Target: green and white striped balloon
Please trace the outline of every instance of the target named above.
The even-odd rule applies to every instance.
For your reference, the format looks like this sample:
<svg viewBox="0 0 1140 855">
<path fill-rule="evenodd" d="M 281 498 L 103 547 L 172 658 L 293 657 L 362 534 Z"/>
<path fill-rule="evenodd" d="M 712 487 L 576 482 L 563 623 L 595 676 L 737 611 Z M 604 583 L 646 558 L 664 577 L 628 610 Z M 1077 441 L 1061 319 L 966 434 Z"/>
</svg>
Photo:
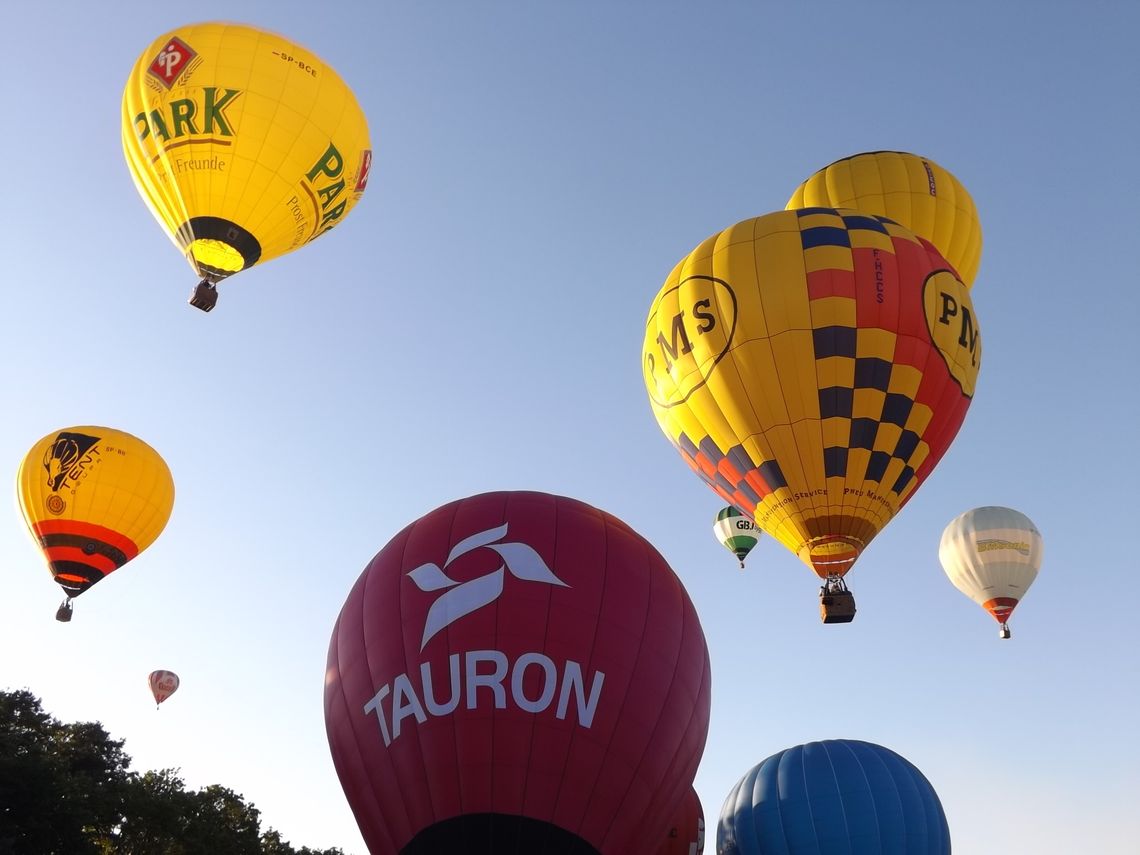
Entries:
<svg viewBox="0 0 1140 855">
<path fill-rule="evenodd" d="M 744 569 L 744 560 L 758 541 L 761 531 L 748 516 L 733 506 L 728 506 L 719 512 L 714 523 L 714 532 L 719 542 L 736 555 L 740 563 L 740 568 Z"/>
</svg>

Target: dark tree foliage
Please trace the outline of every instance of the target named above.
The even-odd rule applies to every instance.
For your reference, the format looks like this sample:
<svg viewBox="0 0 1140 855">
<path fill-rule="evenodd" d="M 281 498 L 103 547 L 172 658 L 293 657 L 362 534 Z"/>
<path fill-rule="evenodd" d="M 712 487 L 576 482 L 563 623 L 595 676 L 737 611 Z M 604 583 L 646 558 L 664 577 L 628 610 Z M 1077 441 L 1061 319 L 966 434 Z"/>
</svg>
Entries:
<svg viewBox="0 0 1140 855">
<path fill-rule="evenodd" d="M 260 811 L 238 794 L 218 784 L 190 792 L 174 768 L 140 774 L 129 770 L 130 758 L 123 750 L 124 741 L 112 739 L 99 723 L 62 723 L 43 711 L 40 700 L 27 690 L 0 691 L 0 855 L 345 855 L 340 849 L 295 849 L 273 829 L 260 832 Z"/>
</svg>

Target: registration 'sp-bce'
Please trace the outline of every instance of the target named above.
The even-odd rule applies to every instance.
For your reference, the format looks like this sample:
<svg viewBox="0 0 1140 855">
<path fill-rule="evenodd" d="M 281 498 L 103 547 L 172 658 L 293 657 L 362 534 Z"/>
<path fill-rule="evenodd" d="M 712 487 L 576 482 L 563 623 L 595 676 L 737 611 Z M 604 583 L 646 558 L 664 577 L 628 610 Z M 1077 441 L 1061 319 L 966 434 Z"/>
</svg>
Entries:
<svg viewBox="0 0 1140 855">
<path fill-rule="evenodd" d="M 695 609 L 678 578 L 653 546 L 618 518 L 574 499 L 533 492 L 495 492 L 462 499 L 436 509 L 399 532 L 371 561 L 350 592 L 333 631 L 325 680 L 325 722 L 334 763 L 370 853 L 432 854 L 654 853 L 691 786 L 705 743 L 710 707 L 709 654 Z"/>
</svg>

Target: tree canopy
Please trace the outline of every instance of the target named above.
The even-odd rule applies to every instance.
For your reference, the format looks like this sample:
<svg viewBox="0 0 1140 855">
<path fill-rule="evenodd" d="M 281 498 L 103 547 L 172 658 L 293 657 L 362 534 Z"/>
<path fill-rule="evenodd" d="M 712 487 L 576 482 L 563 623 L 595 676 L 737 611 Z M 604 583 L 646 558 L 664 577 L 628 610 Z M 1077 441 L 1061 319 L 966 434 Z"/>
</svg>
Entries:
<svg viewBox="0 0 1140 855">
<path fill-rule="evenodd" d="M 114 740 L 98 722 L 62 723 L 43 710 L 40 700 L 27 690 L 0 691 L 0 855 L 266 855 L 345 855 L 340 849 L 295 848 L 274 829 L 260 830 L 260 811 L 240 795 L 219 784 L 188 791 L 176 768 L 141 773 L 131 771 L 123 740 Z"/>
</svg>

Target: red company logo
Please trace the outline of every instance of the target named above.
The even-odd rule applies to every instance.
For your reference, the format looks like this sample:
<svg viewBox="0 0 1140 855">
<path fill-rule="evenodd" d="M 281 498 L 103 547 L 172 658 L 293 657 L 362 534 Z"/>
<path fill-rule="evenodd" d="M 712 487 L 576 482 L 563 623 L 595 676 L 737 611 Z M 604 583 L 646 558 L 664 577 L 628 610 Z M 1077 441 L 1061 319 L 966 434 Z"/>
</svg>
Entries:
<svg viewBox="0 0 1140 855">
<path fill-rule="evenodd" d="M 185 42 L 174 35 L 160 51 L 149 67 L 148 72 L 169 88 L 196 54 Z"/>
<path fill-rule="evenodd" d="M 372 154 L 371 150 L 365 150 L 362 152 L 360 166 L 358 172 L 358 178 L 354 192 L 359 193 L 365 190 L 372 162 Z"/>
</svg>

